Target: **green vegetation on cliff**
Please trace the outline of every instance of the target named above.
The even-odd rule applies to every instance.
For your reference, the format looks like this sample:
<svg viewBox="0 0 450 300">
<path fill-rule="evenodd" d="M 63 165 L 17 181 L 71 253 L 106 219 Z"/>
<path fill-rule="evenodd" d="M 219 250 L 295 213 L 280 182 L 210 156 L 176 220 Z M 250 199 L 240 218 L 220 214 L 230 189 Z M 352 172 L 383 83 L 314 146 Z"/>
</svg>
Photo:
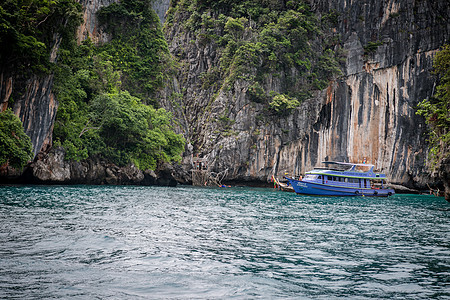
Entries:
<svg viewBox="0 0 450 300">
<path fill-rule="evenodd" d="M 26 80 L 31 74 L 39 75 L 55 73 L 54 92 L 59 103 L 53 136 L 55 145 L 62 145 L 66 150 L 66 159 L 81 160 L 93 156 L 100 156 L 119 165 L 133 163 L 141 169 L 154 169 L 159 162 L 179 160 L 184 147 L 183 137 L 174 133 L 171 126 L 172 116 L 163 109 L 155 109 L 158 105 L 154 95 L 162 86 L 164 76 L 171 67 L 171 62 L 167 44 L 164 39 L 158 17 L 152 9 L 150 0 L 124 0 L 101 9 L 98 14 L 99 21 L 111 38 L 110 42 L 96 46 L 88 39 L 78 46 L 75 35 L 77 27 L 81 24 L 81 5 L 74 0 L 33 1 L 29 0 L 5 0 L 0 5 L 0 62 L 1 72 L 12 72 Z M 1 113 L 1 124 L 0 165 L 8 161 L 11 166 L 21 167 L 30 159 L 28 141 L 18 120 L 14 119 L 11 112 Z"/>
<path fill-rule="evenodd" d="M 268 109 L 278 114 L 284 114 L 299 105 L 301 101 L 311 96 L 312 91 L 325 88 L 331 79 L 341 74 L 337 55 L 334 50 L 336 36 L 326 36 L 323 32 L 328 31 L 332 17 L 327 15 L 319 19 L 304 1 L 290 1 L 284 2 L 259 0 L 255 1 L 207 0 L 180 0 L 173 2 L 168 14 L 166 27 L 168 31 L 174 26 L 182 25 L 185 31 L 193 33 L 199 46 L 211 45 L 216 48 L 220 58 L 218 69 L 214 68 L 201 76 L 204 88 L 212 87 L 215 92 L 221 89 L 231 89 L 236 80 L 245 80 L 251 85 L 248 94 L 250 100 L 265 104 Z M 275 77 L 281 84 L 277 91 L 266 90 Z M 180 50 L 178 57 L 183 60 L 185 54 Z"/>
<path fill-rule="evenodd" d="M 0 72 L 2 80 L 12 77 L 14 86 L 9 87 L 11 94 L 8 99 L 10 107 L 16 98 L 26 92 L 23 82 L 33 74 L 39 76 L 51 73 L 55 67 L 55 57 L 51 57 L 52 51 L 56 43 L 61 40 L 66 40 L 71 37 L 81 21 L 81 5 L 74 0 L 35 1 L 29 0 L 5 0 L 0 3 Z M 27 162 L 33 158 L 32 148 L 30 139 L 25 133 L 20 119 L 8 109 L 0 114 L 0 165 L 6 164 L 19 169 L 25 166 Z"/>
<path fill-rule="evenodd" d="M 71 0 L 34 1 L 32 0 L 4 0 L 0 5 L 0 53 L 0 65 L 2 69 L 22 73 L 23 76 L 31 73 L 50 72 L 52 65 L 50 58 L 50 54 L 55 42 L 55 35 L 64 38 L 72 33 L 80 23 L 81 19 L 81 6 L 77 1 Z"/>
<path fill-rule="evenodd" d="M 0 166 L 7 164 L 15 168 L 19 169 L 23 168 L 32 157 L 33 153 L 30 138 L 25 133 L 20 119 L 14 115 L 12 111 L 8 109 L 0 114 Z"/>
<path fill-rule="evenodd" d="M 171 126 L 172 116 L 163 109 L 155 109 L 149 104 L 158 105 L 153 97 L 162 84 L 163 72 L 170 64 L 167 44 L 163 38 L 158 18 L 152 9 L 149 1 L 137 1 L 125 0 L 101 9 L 98 14 L 101 23 L 112 37 L 112 41 L 96 47 L 89 39 L 80 44 L 66 43 L 60 53 L 60 60 L 55 79 L 55 92 L 60 103 L 54 130 L 54 140 L 57 145 L 61 145 L 67 150 L 67 159 L 80 160 L 92 156 L 100 156 L 119 165 L 134 163 L 139 169 L 154 169 L 158 162 L 180 160 L 180 155 L 184 149 L 184 138 L 174 133 Z"/>
<path fill-rule="evenodd" d="M 152 1 L 146 0 L 124 0 L 100 9 L 97 15 L 100 23 L 112 37 L 111 41 L 101 46 L 98 51 L 108 56 L 108 60 L 111 61 L 113 68 L 121 71 L 121 78 L 124 88 L 147 103 L 158 107 L 158 102 L 154 99 L 155 93 L 162 87 L 163 79 L 168 75 L 167 72 L 170 71 L 172 62 L 168 48 L 167 43 L 164 38 L 159 20 L 151 5 Z"/>
<path fill-rule="evenodd" d="M 450 156 L 450 45 L 445 45 L 435 56 L 433 64 L 434 70 L 433 72 L 437 77 L 439 83 L 436 88 L 436 93 L 429 99 L 423 100 L 419 105 L 417 113 L 424 116 L 428 125 L 430 126 L 429 137 L 429 141 L 431 145 L 430 155 L 434 166 Z"/>
<path fill-rule="evenodd" d="M 86 133 L 86 143 L 93 143 L 89 147 L 93 152 L 100 153 L 118 164 L 124 165 L 132 161 L 139 169 L 154 169 L 159 161 L 177 161 L 181 159 L 180 154 L 184 149 L 184 140 L 172 131 L 170 125 L 171 115 L 162 108 L 158 109 L 140 103 L 140 99 L 132 96 L 127 92 L 110 94 L 102 94 L 93 99 L 91 106 L 91 112 L 88 124 L 83 128 L 82 133 Z M 98 130 L 88 130 L 88 128 L 98 128 Z"/>
</svg>

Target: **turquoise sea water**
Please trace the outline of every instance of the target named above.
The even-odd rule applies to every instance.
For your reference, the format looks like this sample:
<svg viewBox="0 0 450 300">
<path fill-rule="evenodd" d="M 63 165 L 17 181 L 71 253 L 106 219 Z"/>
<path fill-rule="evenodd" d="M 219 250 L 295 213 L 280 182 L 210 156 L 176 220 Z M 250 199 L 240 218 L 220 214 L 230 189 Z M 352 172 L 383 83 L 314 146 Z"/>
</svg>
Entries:
<svg viewBox="0 0 450 300">
<path fill-rule="evenodd" d="M 330 198 L 308 197 L 267 189 L 244 188 L 148 187 L 81 186 L 20 186 L 16 187 L 0 187 L 0 298 L 7 299 L 312 299 L 450 299 L 450 204 L 443 199 L 432 196 L 398 195 L 388 198 Z"/>
</svg>

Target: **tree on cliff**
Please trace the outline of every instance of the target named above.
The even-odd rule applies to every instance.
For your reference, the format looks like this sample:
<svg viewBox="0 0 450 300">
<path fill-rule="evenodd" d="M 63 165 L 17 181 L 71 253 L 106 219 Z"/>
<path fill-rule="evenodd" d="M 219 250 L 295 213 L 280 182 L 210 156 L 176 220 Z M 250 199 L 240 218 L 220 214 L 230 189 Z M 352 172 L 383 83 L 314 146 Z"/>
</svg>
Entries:
<svg viewBox="0 0 450 300">
<path fill-rule="evenodd" d="M 153 95 L 162 85 L 162 78 L 168 69 L 167 63 L 168 49 L 167 44 L 163 37 L 158 17 L 151 7 L 151 0 L 125 0 L 103 7 L 97 14 L 100 23 L 111 36 L 113 40 L 95 46 L 89 38 L 78 45 L 74 36 L 61 45 L 58 62 L 56 67 L 54 92 L 58 99 L 59 106 L 53 133 L 54 145 L 63 147 L 66 151 L 65 159 L 78 161 L 96 156 L 121 166 L 132 163 L 140 169 L 154 169 L 159 162 L 179 161 L 184 148 L 185 139 L 172 130 L 172 115 L 163 109 L 155 109 L 159 106 Z"/>
<path fill-rule="evenodd" d="M 54 39 L 55 35 L 66 36 L 68 31 L 74 31 L 81 20 L 81 5 L 74 0 L 39 1 L 21 0 L 6 0 L 0 2 L 0 68 L 3 72 L 5 69 L 15 71 L 23 74 L 49 72 L 51 71 L 50 52 L 54 43 Z"/>
<path fill-rule="evenodd" d="M 90 152 L 99 153 L 110 160 L 122 165 L 132 162 L 139 168 L 143 170 L 148 169 L 154 169 L 159 161 L 169 162 L 182 160 L 180 154 L 184 149 L 184 140 L 182 136 L 174 133 L 170 125 L 171 119 L 171 114 L 167 112 L 162 108 L 158 109 L 142 104 L 139 98 L 133 97 L 127 91 L 114 94 L 104 94 L 97 97 L 92 101 L 91 108 L 91 117 L 92 123 L 98 130 L 91 137 L 96 137 L 96 140 L 88 139 L 84 143 L 90 143 L 89 148 Z"/>
<path fill-rule="evenodd" d="M 0 114 L 0 165 L 8 164 L 13 167 L 19 169 L 23 168 L 33 156 L 32 147 L 30 139 L 25 133 L 20 119 L 14 115 L 12 111 L 8 109 Z"/>
<path fill-rule="evenodd" d="M 419 109 L 417 113 L 424 116 L 428 125 L 430 126 L 429 139 L 431 146 L 430 155 L 434 166 L 443 161 L 450 156 L 450 45 L 445 45 L 435 56 L 433 65 L 434 69 L 433 73 L 436 75 L 439 83 L 436 88 L 436 92 L 430 99 L 426 99 L 419 103 Z"/>
</svg>

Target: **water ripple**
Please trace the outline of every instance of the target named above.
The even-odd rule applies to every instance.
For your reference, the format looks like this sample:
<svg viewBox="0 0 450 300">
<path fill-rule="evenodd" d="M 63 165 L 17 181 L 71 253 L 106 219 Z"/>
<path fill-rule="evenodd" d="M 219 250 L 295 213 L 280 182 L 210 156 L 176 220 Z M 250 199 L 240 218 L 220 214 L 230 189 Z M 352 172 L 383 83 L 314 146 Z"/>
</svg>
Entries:
<svg viewBox="0 0 450 300">
<path fill-rule="evenodd" d="M 449 205 L 443 199 L 428 196 L 398 195 L 387 199 L 306 197 L 264 189 L 239 188 L 147 187 L 70 186 L 0 187 L 0 298 L 40 299 L 45 298 L 188 299 L 259 298 L 278 299 L 383 299 L 392 298 L 405 299 L 450 299 L 449 285 L 450 265 Z"/>
</svg>

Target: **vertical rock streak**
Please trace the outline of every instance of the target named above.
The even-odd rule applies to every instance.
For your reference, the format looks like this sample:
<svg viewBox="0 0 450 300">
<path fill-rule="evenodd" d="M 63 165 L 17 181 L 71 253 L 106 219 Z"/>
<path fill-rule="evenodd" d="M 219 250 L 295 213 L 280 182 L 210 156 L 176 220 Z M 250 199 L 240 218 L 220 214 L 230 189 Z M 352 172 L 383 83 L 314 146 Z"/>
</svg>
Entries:
<svg viewBox="0 0 450 300">
<path fill-rule="evenodd" d="M 30 138 L 32 142 L 34 155 L 37 155 L 42 148 L 51 145 L 51 137 L 58 105 L 54 95 L 51 90 L 53 85 L 53 75 L 49 75 L 44 77 L 39 77 L 35 76 L 31 79 L 27 81 L 26 88 L 26 92 L 14 105 L 14 113 L 19 116 L 24 126 L 25 132 Z"/>
<path fill-rule="evenodd" d="M 196 47 L 177 24 L 170 28 L 167 36 L 173 53 L 185 51 L 186 59 L 182 57 L 189 70 L 188 80 L 180 80 L 188 89 L 183 98 L 192 99 L 202 107 L 209 104 L 208 118 L 188 121 L 184 126 L 198 129 L 190 132 L 194 139 L 200 138 L 202 142 L 201 152 L 213 161 L 213 167 L 218 171 L 228 168 L 234 169 L 233 179 L 269 179 L 272 174 L 301 174 L 326 159 L 331 159 L 357 162 L 365 158 L 381 171 L 386 172 L 393 182 L 411 185 L 423 185 L 428 180 L 425 168 L 427 149 L 424 120 L 414 114 L 417 103 L 430 96 L 434 80 L 430 75 L 433 54 L 449 40 L 449 27 L 450 9 L 446 1 L 409 1 L 390 0 L 386 1 L 370 0 L 357 1 L 343 0 L 313 0 L 309 3 L 318 16 L 334 10 L 339 15 L 339 21 L 336 29 L 346 54 L 344 75 L 331 83 L 327 91 L 318 92 L 314 98 L 303 102 L 298 110 L 290 116 L 258 126 L 256 116 L 264 112 L 259 104 L 251 104 L 246 93 L 249 84 L 239 79 L 231 91 L 222 91 L 215 97 L 195 84 L 199 74 L 218 64 L 218 56 L 212 57 L 207 55 L 215 52 L 209 45 L 203 46 L 194 39 Z M 236 122 L 230 128 L 239 134 L 228 136 L 213 133 L 218 130 L 215 122 L 219 116 L 225 115 Z M 265 90 L 281 91 L 282 79 L 269 77 L 266 81 Z M 186 112 L 195 114 L 193 107 L 187 107 Z"/>
<path fill-rule="evenodd" d="M 106 42 L 110 40 L 110 37 L 104 32 L 100 29 L 96 15 L 97 11 L 101 8 L 109 5 L 115 2 L 118 2 L 118 0 L 80 0 L 80 4 L 82 5 L 83 9 L 83 21 L 81 25 L 77 31 L 77 37 L 78 43 L 89 38 L 96 44 Z"/>
<path fill-rule="evenodd" d="M 267 180 L 274 174 L 301 174 L 326 159 L 357 161 L 366 158 L 391 177 L 394 182 L 406 184 L 424 184 L 426 180 L 424 165 L 426 156 L 423 119 L 415 115 L 415 107 L 418 102 L 430 96 L 435 81 L 430 75 L 433 56 L 440 46 L 450 41 L 450 8 L 447 1 L 380 0 L 310 0 L 310 6 L 319 15 L 335 10 L 340 18 L 335 30 L 341 36 L 341 45 L 346 52 L 344 75 L 329 84 L 328 90 L 318 91 L 313 98 L 303 102 L 300 107 L 289 116 L 262 123 L 258 121 L 258 115 L 266 113 L 260 103 L 251 103 L 246 93 L 249 83 L 238 79 L 230 90 L 214 93 L 213 89 L 203 87 L 200 75 L 211 72 L 219 63 L 220 56 L 212 44 L 199 42 L 190 32 L 185 32 L 181 24 L 173 23 L 166 33 L 171 52 L 180 59 L 180 73 L 162 93 L 162 105 L 173 112 L 188 140 L 200 153 L 209 157 L 211 169 L 218 171 L 229 169 L 228 179 L 243 180 Z M 51 133 L 58 103 L 51 91 L 53 76 L 28 79 L 26 93 L 14 103 L 14 110 L 23 121 L 27 134 L 31 137 L 35 154 L 51 141 Z M 99 30 L 95 15 L 99 8 L 111 4 L 116 0 L 80 0 L 84 11 L 84 23 L 78 30 L 79 42 L 89 37 L 96 43 L 108 41 L 108 37 Z M 14 86 L 14 78 L 2 72 L 0 80 L 0 107 L 3 111 Z M 282 91 L 283 77 L 268 76 L 264 90 Z M 233 121 L 228 135 L 222 133 L 219 122 L 221 116 Z M 155 5 L 161 19 L 169 4 L 169 0 L 157 0 Z M 172 99 L 173 93 L 184 95 L 179 99 Z"/>
</svg>

